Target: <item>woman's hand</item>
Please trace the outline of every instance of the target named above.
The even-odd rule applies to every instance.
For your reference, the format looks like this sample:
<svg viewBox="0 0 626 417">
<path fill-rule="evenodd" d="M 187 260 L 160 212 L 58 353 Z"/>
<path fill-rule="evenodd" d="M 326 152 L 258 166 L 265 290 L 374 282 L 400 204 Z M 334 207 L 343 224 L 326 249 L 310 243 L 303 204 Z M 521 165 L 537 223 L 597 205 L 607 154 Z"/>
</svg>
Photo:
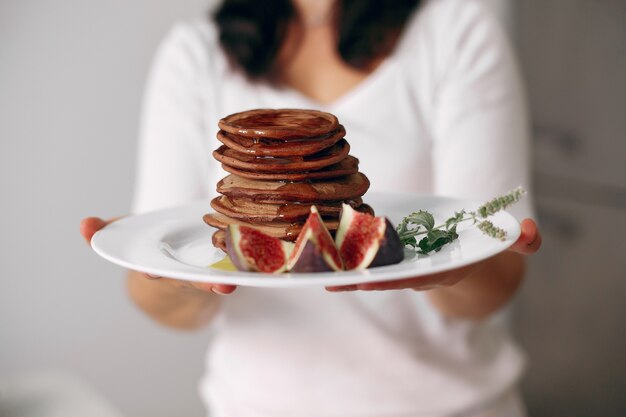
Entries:
<svg viewBox="0 0 626 417">
<path fill-rule="evenodd" d="M 134 271 L 129 271 L 128 278 L 128 289 L 131 296 L 138 306 L 157 321 L 168 326 L 183 329 L 190 329 L 200 327 L 211 319 L 219 306 L 219 298 L 214 294 L 225 295 L 235 292 L 236 286 L 223 284 L 203 283 L 156 276 Z M 80 233 L 89 245 L 94 234 L 98 231 L 119 218 L 115 218 L 107 221 L 93 216 L 82 220 L 80 224 Z"/>
<path fill-rule="evenodd" d="M 475 275 L 493 263 L 495 259 L 491 258 L 486 260 L 479 262 L 460 268 L 435 274 L 393 281 L 365 283 L 361 284 L 342 286 L 327 287 L 327 290 L 334 292 L 360 290 L 368 291 L 379 290 L 387 290 L 410 289 L 418 291 L 429 290 L 444 287 L 450 287 L 458 283 L 467 277 Z M 533 254 L 540 248 L 542 239 L 535 222 L 530 219 L 524 219 L 521 224 L 521 234 L 517 241 L 509 248 L 508 252 L 525 255 Z M 506 253 L 501 259 L 507 258 Z"/>
<path fill-rule="evenodd" d="M 232 285 L 207 283 L 188 281 L 162 277 L 143 273 L 139 273 L 149 280 L 164 280 L 167 284 L 185 291 L 196 290 L 206 292 L 212 292 L 222 295 L 231 294 L 237 287 Z M 96 217 L 89 217 L 83 219 L 80 224 L 80 231 L 87 244 L 90 244 L 91 239 L 96 232 L 113 222 L 120 219 L 119 217 L 108 220 L 104 220 Z"/>
</svg>

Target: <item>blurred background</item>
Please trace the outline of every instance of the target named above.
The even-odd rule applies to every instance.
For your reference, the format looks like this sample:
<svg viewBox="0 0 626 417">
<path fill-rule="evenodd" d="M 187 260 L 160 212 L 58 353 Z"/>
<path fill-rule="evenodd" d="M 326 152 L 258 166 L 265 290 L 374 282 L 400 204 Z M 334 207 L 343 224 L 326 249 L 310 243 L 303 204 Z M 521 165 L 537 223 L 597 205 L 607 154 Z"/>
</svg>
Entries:
<svg viewBox="0 0 626 417">
<path fill-rule="evenodd" d="M 126 298 L 123 271 L 93 254 L 78 235 L 78 220 L 87 215 L 111 216 L 128 213 L 132 194 L 138 119 L 143 84 L 156 46 L 174 21 L 202 16 L 208 6 L 207 0 L 166 1 L 2 0 L 0 6 L 0 215 L 0 417 L 49 416 L 204 416 L 195 385 L 203 370 L 203 356 L 209 332 L 183 333 L 161 328 L 142 315 Z M 622 318 L 626 315 L 626 89 L 626 0 L 484 0 L 492 6 L 513 38 L 525 77 L 533 122 L 534 182 L 538 215 L 545 237 L 543 250 L 531 260 L 530 275 L 515 305 L 514 331 L 529 355 L 529 368 L 522 385 L 531 417 L 626 416 L 626 335 Z"/>
</svg>

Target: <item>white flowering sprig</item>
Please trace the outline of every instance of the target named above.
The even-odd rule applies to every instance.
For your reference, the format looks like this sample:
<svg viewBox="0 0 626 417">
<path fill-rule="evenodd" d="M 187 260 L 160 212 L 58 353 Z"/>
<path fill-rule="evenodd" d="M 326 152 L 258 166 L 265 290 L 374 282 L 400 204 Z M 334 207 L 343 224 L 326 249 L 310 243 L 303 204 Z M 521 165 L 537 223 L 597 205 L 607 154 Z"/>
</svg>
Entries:
<svg viewBox="0 0 626 417">
<path fill-rule="evenodd" d="M 463 210 L 457 212 L 443 224 L 435 226 L 434 218 L 431 213 L 421 210 L 410 214 L 402 220 L 396 229 L 403 244 L 415 248 L 419 253 L 428 254 L 434 251 L 438 252 L 442 247 L 458 238 L 456 230 L 458 224 L 465 221 L 472 221 L 483 233 L 496 239 L 505 240 L 506 236 L 506 231 L 494 225 L 488 218 L 498 212 L 505 209 L 519 201 L 526 192 L 523 188 L 519 187 L 505 195 L 497 197 L 481 206 L 474 211 L 467 212 Z M 426 235 L 418 241 L 417 236 Z"/>
</svg>

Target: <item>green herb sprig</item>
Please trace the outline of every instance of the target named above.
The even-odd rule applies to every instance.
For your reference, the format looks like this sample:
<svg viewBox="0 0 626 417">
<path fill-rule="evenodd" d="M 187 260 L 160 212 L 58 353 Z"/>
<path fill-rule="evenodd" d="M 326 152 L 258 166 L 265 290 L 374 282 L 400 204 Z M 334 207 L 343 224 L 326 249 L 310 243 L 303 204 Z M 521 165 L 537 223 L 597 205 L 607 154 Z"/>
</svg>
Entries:
<svg viewBox="0 0 626 417">
<path fill-rule="evenodd" d="M 498 197 L 482 205 L 474 211 L 467 212 L 463 210 L 457 212 L 440 225 L 435 225 L 434 217 L 427 211 L 421 210 L 410 214 L 403 219 L 396 229 L 402 243 L 415 249 L 420 253 L 427 254 L 440 251 L 443 246 L 452 242 L 458 238 L 456 230 L 459 223 L 471 220 L 483 233 L 496 239 L 505 240 L 506 236 L 506 231 L 494 225 L 491 221 L 486 219 L 498 212 L 518 202 L 526 192 L 523 188 L 519 187 L 505 195 Z M 426 236 L 418 240 L 418 236 Z"/>
</svg>

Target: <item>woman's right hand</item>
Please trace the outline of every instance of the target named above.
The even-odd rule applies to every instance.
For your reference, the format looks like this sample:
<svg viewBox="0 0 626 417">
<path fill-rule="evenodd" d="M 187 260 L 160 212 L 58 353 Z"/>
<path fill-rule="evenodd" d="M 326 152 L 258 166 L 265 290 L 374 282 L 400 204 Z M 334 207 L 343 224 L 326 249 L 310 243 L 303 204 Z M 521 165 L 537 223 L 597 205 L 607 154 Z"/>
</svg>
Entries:
<svg viewBox="0 0 626 417">
<path fill-rule="evenodd" d="M 142 309 L 159 321 L 173 326 L 182 328 L 197 327 L 198 323 L 196 315 L 205 317 L 201 310 L 206 310 L 205 306 L 217 304 L 209 300 L 214 298 L 213 294 L 226 295 L 235 291 L 236 287 L 232 285 L 196 282 L 156 276 L 134 271 L 130 271 L 128 285 L 131 296 Z M 83 218 L 80 224 L 80 233 L 89 245 L 94 234 L 109 224 L 119 219 L 104 220 L 96 217 Z M 215 311 L 211 307 L 209 311 Z"/>
<path fill-rule="evenodd" d="M 235 291 L 236 287 L 232 285 L 207 283 L 188 281 L 162 277 L 141 273 L 146 279 L 151 280 L 160 279 L 166 281 L 170 285 L 180 288 L 182 290 L 195 290 L 216 293 L 222 295 L 226 295 Z M 90 244 L 92 238 L 95 233 L 109 224 L 121 218 L 119 217 L 108 220 L 104 220 L 97 217 L 89 217 L 81 220 L 80 227 L 80 231 L 87 244 Z"/>
</svg>

